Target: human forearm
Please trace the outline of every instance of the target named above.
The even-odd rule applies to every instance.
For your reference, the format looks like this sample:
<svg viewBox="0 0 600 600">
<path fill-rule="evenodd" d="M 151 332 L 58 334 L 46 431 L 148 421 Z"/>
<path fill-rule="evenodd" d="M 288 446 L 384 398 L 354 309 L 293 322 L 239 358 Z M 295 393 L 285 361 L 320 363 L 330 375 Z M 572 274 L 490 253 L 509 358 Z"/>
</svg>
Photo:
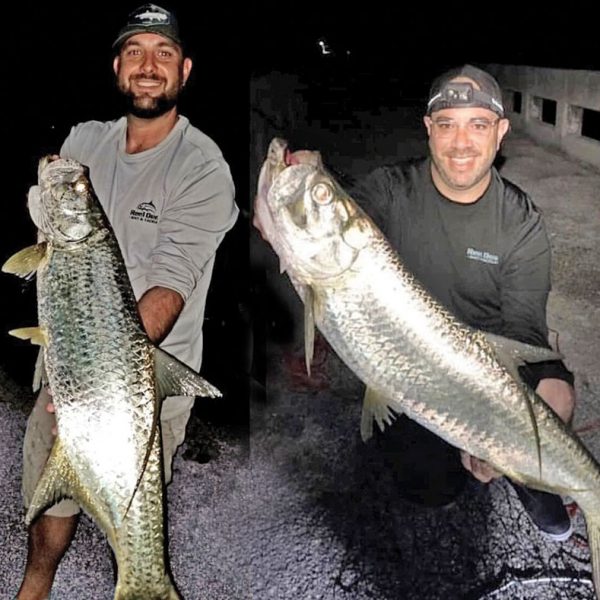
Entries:
<svg viewBox="0 0 600 600">
<path fill-rule="evenodd" d="M 144 328 L 148 336 L 153 343 L 158 344 L 168 335 L 177 319 L 184 305 L 184 301 L 181 295 L 177 292 L 171 289 L 159 286 L 155 286 L 146 291 L 138 302 L 138 308 Z"/>
</svg>

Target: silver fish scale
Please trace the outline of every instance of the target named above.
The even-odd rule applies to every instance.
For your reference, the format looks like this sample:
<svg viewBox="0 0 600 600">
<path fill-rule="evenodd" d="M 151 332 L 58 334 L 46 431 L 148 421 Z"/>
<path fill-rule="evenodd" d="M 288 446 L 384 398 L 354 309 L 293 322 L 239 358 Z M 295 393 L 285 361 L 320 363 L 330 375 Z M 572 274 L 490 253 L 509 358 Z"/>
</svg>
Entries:
<svg viewBox="0 0 600 600">
<path fill-rule="evenodd" d="M 310 282 L 316 297 L 315 319 L 319 327 L 338 354 L 369 387 L 397 401 L 396 408 L 453 444 L 510 472 L 525 475 L 530 482 L 546 488 L 554 486 L 575 490 L 600 488 L 597 464 L 594 459 L 541 400 L 514 379 L 497 361 L 493 351 L 480 333 L 461 324 L 430 296 L 405 269 L 390 246 L 378 232 L 374 232 L 369 244 L 361 250 L 354 264 L 337 282 L 321 282 L 315 279 Z M 525 394 L 529 394 L 534 407 L 541 439 L 542 477 L 540 482 L 534 431 L 527 411 Z"/>
<path fill-rule="evenodd" d="M 116 241 L 109 236 L 92 247 L 87 244 L 76 250 L 50 249 L 49 262 L 38 271 L 38 310 L 40 322 L 50 341 L 44 358 L 55 404 L 59 434 L 67 455 L 79 474 L 81 482 L 75 489 L 76 500 L 104 527 L 122 568 L 118 579 L 127 582 L 127 593 L 118 597 L 140 598 L 139 590 L 143 590 L 145 598 L 166 598 L 169 581 L 165 578 L 163 547 L 163 517 L 160 445 L 160 435 L 157 430 L 142 480 L 131 502 L 146 457 L 153 425 L 155 396 L 153 350 L 140 326 L 135 301 Z"/>
</svg>

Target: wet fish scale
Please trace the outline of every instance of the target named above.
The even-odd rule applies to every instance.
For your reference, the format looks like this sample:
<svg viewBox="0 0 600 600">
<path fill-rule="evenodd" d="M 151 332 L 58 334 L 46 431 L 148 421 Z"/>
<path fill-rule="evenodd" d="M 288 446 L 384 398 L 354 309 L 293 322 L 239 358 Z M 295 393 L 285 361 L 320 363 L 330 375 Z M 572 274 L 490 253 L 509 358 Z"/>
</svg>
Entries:
<svg viewBox="0 0 600 600">
<path fill-rule="evenodd" d="M 150 439 L 154 416 L 154 388 L 151 349 L 137 323 L 136 306 L 129 282 L 123 275 L 124 267 L 116 261 L 116 248 L 103 244 L 94 249 L 71 253 L 56 251 L 44 272 L 39 272 L 39 321 L 46 324 L 49 341 L 46 361 L 49 382 L 58 401 L 57 420 L 61 436 L 78 440 L 66 452 L 75 466 L 88 472 L 88 484 L 96 491 L 90 511 L 97 516 L 109 513 L 111 524 L 121 527 L 145 458 L 146 446 L 138 441 Z M 157 435 L 146 473 L 128 513 L 131 522 L 145 523 L 142 532 L 127 526 L 124 540 L 116 533 L 116 543 L 124 553 L 130 553 L 137 559 L 129 562 L 132 578 L 136 581 L 156 581 L 155 564 L 162 562 L 163 538 L 162 490 L 160 484 L 160 461 Z M 135 456 L 134 464 L 123 463 L 119 458 L 127 454 Z M 85 359 L 80 359 L 82 346 L 86 349 Z M 115 450 L 98 452 L 99 447 Z M 95 464 L 89 465 L 91 455 Z"/>
</svg>

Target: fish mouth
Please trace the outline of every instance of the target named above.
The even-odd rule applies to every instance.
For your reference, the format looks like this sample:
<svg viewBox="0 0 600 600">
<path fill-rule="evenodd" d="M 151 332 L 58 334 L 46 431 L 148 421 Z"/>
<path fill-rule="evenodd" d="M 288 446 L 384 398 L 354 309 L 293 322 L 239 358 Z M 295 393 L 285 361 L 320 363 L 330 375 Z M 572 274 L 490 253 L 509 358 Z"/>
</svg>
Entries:
<svg viewBox="0 0 600 600">
<path fill-rule="evenodd" d="M 287 167 L 298 164 L 301 164 L 301 162 L 297 152 L 293 152 L 286 146 L 284 153 L 283 160 L 285 167 Z"/>
</svg>

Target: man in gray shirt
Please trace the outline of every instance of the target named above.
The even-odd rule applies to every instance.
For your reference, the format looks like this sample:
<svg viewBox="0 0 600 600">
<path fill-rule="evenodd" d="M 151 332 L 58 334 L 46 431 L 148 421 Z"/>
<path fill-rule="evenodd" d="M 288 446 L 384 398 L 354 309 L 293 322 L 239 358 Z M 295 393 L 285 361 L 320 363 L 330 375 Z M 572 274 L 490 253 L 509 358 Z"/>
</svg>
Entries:
<svg viewBox="0 0 600 600">
<path fill-rule="evenodd" d="M 218 246 L 237 220 L 238 210 L 234 202 L 234 187 L 229 168 L 216 144 L 177 112 L 177 101 L 192 69 L 191 59 L 185 56 L 175 15 L 153 4 L 147 4 L 134 11 L 114 42 L 115 57 L 113 65 L 118 88 L 127 103 L 127 115 L 112 122 L 91 121 L 74 126 L 59 152 L 62 157 L 75 159 L 88 166 L 93 187 L 110 221 L 120 245 L 145 329 L 151 340 L 195 370 L 199 370 L 202 358 L 202 327 L 206 298 Z M 71 500 L 64 500 L 51 508 L 31 526 L 25 575 L 17 598 L 24 600 L 45 599 L 49 594 L 56 570 L 74 535 L 80 508 Z M 29 503 L 53 442 L 54 420 L 48 390 L 43 389 L 29 418 L 24 447 L 23 490 L 25 505 Z M 182 443 L 194 398 L 171 397 L 163 401 L 161 423 L 166 482 L 171 480 L 171 463 L 177 447 Z"/>
</svg>

